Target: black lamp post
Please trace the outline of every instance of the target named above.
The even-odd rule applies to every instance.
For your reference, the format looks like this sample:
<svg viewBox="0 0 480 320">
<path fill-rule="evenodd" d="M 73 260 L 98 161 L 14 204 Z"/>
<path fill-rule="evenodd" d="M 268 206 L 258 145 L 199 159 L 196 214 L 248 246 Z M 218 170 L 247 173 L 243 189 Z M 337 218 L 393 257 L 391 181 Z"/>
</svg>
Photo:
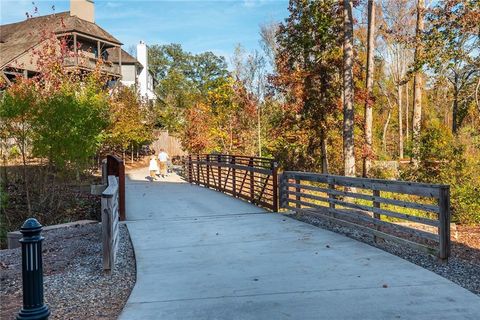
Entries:
<svg viewBox="0 0 480 320">
<path fill-rule="evenodd" d="M 29 218 L 23 224 L 20 231 L 24 237 L 20 240 L 22 247 L 22 270 L 23 292 L 23 307 L 17 316 L 17 320 L 43 320 L 48 319 L 50 312 L 48 306 L 44 304 L 43 283 L 42 250 L 42 242 L 44 238 L 40 234 L 42 230 L 42 226 L 35 218 Z"/>
</svg>

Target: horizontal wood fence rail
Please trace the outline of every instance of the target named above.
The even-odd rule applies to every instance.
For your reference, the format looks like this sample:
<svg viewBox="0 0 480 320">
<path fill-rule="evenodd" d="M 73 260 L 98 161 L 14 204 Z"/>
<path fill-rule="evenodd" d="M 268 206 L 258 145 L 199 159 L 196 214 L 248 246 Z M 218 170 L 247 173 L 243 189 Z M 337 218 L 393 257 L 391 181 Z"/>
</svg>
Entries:
<svg viewBox="0 0 480 320">
<path fill-rule="evenodd" d="M 103 266 L 104 270 L 111 270 L 115 267 L 116 255 L 118 249 L 119 237 L 119 185 L 118 178 L 113 175 L 108 175 L 108 187 L 102 192 L 101 207 L 102 231 L 103 259 Z"/>
<path fill-rule="evenodd" d="M 186 177 L 190 183 L 193 183 L 217 190 L 230 195 L 247 200 L 254 204 L 267 208 L 273 211 L 278 211 L 278 187 L 277 164 L 274 160 L 269 158 L 216 154 L 202 154 L 200 155 L 190 155 L 184 159 L 184 169 Z"/>
<path fill-rule="evenodd" d="M 304 212 L 315 214 L 323 219 L 343 225 L 358 228 L 379 238 L 398 242 L 404 245 L 408 245 L 429 253 L 433 253 L 442 259 L 447 259 L 450 253 L 450 233 L 449 186 L 399 181 L 338 176 L 334 175 L 287 171 L 282 174 L 280 181 L 280 207 L 289 209 L 300 213 Z"/>
<path fill-rule="evenodd" d="M 119 197 L 119 217 L 120 221 L 124 221 L 126 217 L 125 214 L 125 170 L 124 161 L 120 158 L 116 156 L 112 155 L 107 155 L 107 176 L 112 175 L 118 177 Z"/>
</svg>

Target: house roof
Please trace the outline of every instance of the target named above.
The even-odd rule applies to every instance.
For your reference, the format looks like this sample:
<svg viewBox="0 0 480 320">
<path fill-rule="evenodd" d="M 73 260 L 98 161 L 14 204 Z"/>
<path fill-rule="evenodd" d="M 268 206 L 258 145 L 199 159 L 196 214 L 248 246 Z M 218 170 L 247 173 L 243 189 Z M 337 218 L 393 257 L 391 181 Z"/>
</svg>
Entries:
<svg viewBox="0 0 480 320">
<path fill-rule="evenodd" d="M 121 57 L 121 61 L 122 65 L 127 64 L 137 64 L 141 66 L 142 66 L 140 62 L 134 57 L 127 52 L 125 50 L 121 49 L 122 54 Z M 109 48 L 107 50 L 109 57 L 109 61 L 113 62 L 114 63 L 118 63 L 119 59 L 118 48 Z"/>
<path fill-rule="evenodd" d="M 42 39 L 42 31 L 51 30 L 57 34 L 64 33 L 73 32 L 73 31 L 116 44 L 121 45 L 122 43 L 102 28 L 94 23 L 81 19 L 76 16 L 71 16 L 69 11 L 59 13 L 27 19 L 27 20 L 15 23 L 2 25 L 0 27 L 0 67 L 4 67 L 7 64 L 39 43 Z"/>
</svg>

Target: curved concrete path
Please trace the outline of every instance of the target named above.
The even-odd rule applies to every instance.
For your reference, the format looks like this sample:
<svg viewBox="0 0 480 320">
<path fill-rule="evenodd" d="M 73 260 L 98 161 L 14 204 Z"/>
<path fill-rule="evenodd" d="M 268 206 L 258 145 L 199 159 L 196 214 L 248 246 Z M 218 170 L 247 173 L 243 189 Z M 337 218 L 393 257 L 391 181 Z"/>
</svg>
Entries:
<svg viewBox="0 0 480 320">
<path fill-rule="evenodd" d="M 145 182 L 146 169 L 130 172 L 126 190 L 127 224 L 135 251 L 137 262 L 137 282 L 121 315 L 121 320 L 146 319 L 229 319 L 257 319 L 268 320 L 291 319 L 416 319 L 480 319 L 480 297 L 431 272 L 383 251 L 340 235 L 274 213 L 266 213 L 260 208 L 214 191 L 184 183 L 175 176 L 163 182 Z"/>
</svg>

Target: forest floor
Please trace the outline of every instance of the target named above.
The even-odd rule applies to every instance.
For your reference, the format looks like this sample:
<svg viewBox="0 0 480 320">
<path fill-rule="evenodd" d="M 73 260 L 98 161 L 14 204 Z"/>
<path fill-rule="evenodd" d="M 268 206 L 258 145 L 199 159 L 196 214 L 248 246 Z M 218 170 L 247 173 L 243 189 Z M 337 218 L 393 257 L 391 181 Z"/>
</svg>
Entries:
<svg viewBox="0 0 480 320">
<path fill-rule="evenodd" d="M 433 256 L 390 241 L 384 241 L 380 240 L 375 242 L 372 236 L 364 233 L 356 229 L 331 224 L 314 214 L 309 213 L 300 215 L 296 214 L 288 215 L 294 218 L 322 228 L 343 234 L 349 237 L 371 245 L 398 256 L 413 263 L 438 274 L 480 296 L 480 225 L 474 226 L 465 226 L 457 225 L 457 235 L 456 239 L 452 238 L 451 256 L 449 257 L 448 262 L 444 262 Z"/>
<path fill-rule="evenodd" d="M 44 164 L 35 159 L 30 159 L 27 171 L 32 207 L 32 214 L 28 213 L 25 188 L 22 172 L 23 168 L 19 161 L 10 161 L 9 165 L 1 167 L 0 174 L 7 200 L 0 214 L 0 249 L 5 249 L 7 245 L 7 232 L 18 230 L 24 221 L 31 216 L 35 216 L 42 225 L 52 225 L 80 220 L 100 220 L 100 196 L 90 195 L 90 184 L 100 184 L 101 172 L 96 171 L 87 173 L 81 176 L 79 181 L 73 177 L 64 177 L 59 174 L 47 173 Z M 149 157 L 141 157 L 132 162 L 129 160 L 125 161 L 126 171 L 147 166 Z"/>
<path fill-rule="evenodd" d="M 120 224 L 120 239 L 116 267 L 110 274 L 103 271 L 102 256 L 101 223 L 96 223 L 81 226 L 49 230 L 42 233 L 45 238 L 43 245 L 43 254 L 45 302 L 49 307 L 52 314 L 49 319 L 101 319 L 106 320 L 117 319 L 125 304 L 135 283 L 136 275 L 134 251 L 125 225 Z M 1 273 L 0 282 L 0 319 L 13 319 L 22 306 L 21 248 L 0 250 L 0 269 Z"/>
<path fill-rule="evenodd" d="M 11 165 L 1 168 L 0 175 L 2 182 L 2 189 L 5 193 L 0 214 L 0 249 L 5 249 L 7 245 L 6 237 L 8 232 L 18 230 L 26 219 L 33 216 L 44 226 L 53 225 L 81 220 L 100 220 L 100 197 L 91 194 L 90 185 L 99 184 L 101 179 L 100 174 L 96 173 L 90 173 L 82 175 L 78 178 L 65 176 L 60 173 L 48 171 L 46 166 L 38 164 L 30 164 L 27 168 L 27 182 L 31 207 L 30 213 L 27 204 L 27 195 L 25 186 L 22 165 Z"/>
<path fill-rule="evenodd" d="M 461 225 L 457 225 L 457 232 L 458 234 L 457 239 L 453 239 L 452 246 L 452 254 L 458 257 L 476 264 L 480 266 L 480 225 L 466 226 Z M 480 274 L 480 268 L 479 271 Z"/>
</svg>

